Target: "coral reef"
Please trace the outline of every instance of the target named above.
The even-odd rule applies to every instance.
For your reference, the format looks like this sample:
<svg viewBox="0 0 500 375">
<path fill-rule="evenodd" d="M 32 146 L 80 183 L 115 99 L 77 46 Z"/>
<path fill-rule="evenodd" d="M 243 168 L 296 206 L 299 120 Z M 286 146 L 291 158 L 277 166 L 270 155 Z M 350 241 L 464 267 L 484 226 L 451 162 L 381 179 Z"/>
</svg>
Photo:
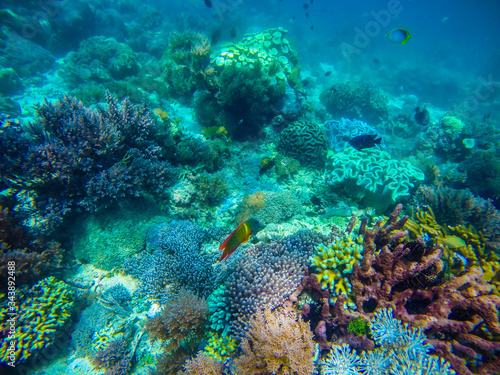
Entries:
<svg viewBox="0 0 500 375">
<path fill-rule="evenodd" d="M 23 295 L 19 297 L 19 302 L 14 302 L 0 311 L 1 331 L 8 335 L 2 342 L 0 348 L 0 361 L 4 366 L 8 363 L 18 364 L 25 361 L 40 351 L 50 346 L 59 331 L 66 323 L 71 315 L 73 304 L 73 292 L 69 286 L 62 281 L 58 281 L 53 277 L 49 277 L 38 282 Z M 13 301 L 18 298 L 8 300 Z"/>
<path fill-rule="evenodd" d="M 136 55 L 128 45 L 117 41 L 111 37 L 107 38 L 103 36 L 94 36 L 81 42 L 78 50 L 70 52 L 65 58 L 62 68 L 56 72 L 69 84 L 74 85 L 91 81 L 100 82 L 105 82 L 113 80 L 121 80 L 127 77 L 138 73 L 139 67 Z"/>
<path fill-rule="evenodd" d="M 209 319 L 211 323 L 211 329 L 217 332 L 221 332 L 223 338 L 228 335 L 230 329 L 230 325 L 231 315 L 229 302 L 225 291 L 225 287 L 222 285 L 213 292 L 207 299 L 207 303 L 209 311 Z"/>
<path fill-rule="evenodd" d="M 368 123 L 377 124 L 383 119 L 388 117 L 388 98 L 379 88 L 371 84 L 365 83 L 352 82 L 348 82 L 336 84 L 322 91 L 320 95 L 320 99 L 327 109 L 335 118 L 339 119 L 343 117 L 348 118 L 356 118 L 367 121 Z"/>
<path fill-rule="evenodd" d="M 338 295 L 343 294 L 348 298 L 346 307 L 357 308 L 352 299 L 352 289 L 349 277 L 354 264 L 361 260 L 363 251 L 362 242 L 362 237 L 351 234 L 339 238 L 335 238 L 328 246 L 322 244 L 316 247 L 314 256 L 311 259 L 311 265 L 313 266 L 323 289 L 329 288 L 333 296 L 333 300 L 336 301 Z"/>
<path fill-rule="evenodd" d="M 500 297 L 494 294 L 494 286 L 485 281 L 482 269 L 473 266 L 460 275 L 445 281 L 444 275 L 445 267 L 441 260 L 441 247 L 426 247 L 421 239 L 413 243 L 399 243 L 408 233 L 402 230 L 408 218 L 397 219 L 403 205 L 398 205 L 389 219 L 383 227 L 379 221 L 373 229 L 367 229 L 364 222 L 361 231 L 364 237 L 364 254 L 359 266 L 354 264 L 351 280 L 358 310 L 368 314 L 378 308 L 393 308 L 395 317 L 423 330 L 439 356 L 443 357 L 461 374 L 477 373 L 498 365 L 498 353 L 500 349 L 498 316 L 500 307 Z"/>
<path fill-rule="evenodd" d="M 325 123 L 325 128 L 328 129 L 328 136 L 330 148 L 336 152 L 340 152 L 350 146 L 348 142 L 353 138 L 360 135 L 371 135 L 376 134 L 381 137 L 379 132 L 364 122 L 359 120 L 354 120 L 343 118 L 339 120 L 330 120 Z"/>
<path fill-rule="evenodd" d="M 242 251 L 239 256 L 229 260 L 229 275 L 220 274 L 225 280 L 226 296 L 233 321 L 231 323 L 231 332 L 239 337 L 243 337 L 249 321 L 257 311 L 275 308 L 283 303 L 287 297 L 295 291 L 304 274 L 315 245 L 326 240 L 316 233 L 302 230 L 295 234 L 268 244 L 259 243 Z"/>
<path fill-rule="evenodd" d="M 320 126 L 313 122 L 305 121 L 297 121 L 288 125 L 280 134 L 278 149 L 286 155 L 298 160 L 303 165 L 307 165 L 319 168 L 323 168 L 325 164 L 327 148 L 327 139 L 324 131 Z"/>
<path fill-rule="evenodd" d="M 174 221 L 170 223 L 161 223 L 151 228 L 148 232 L 146 240 L 146 249 L 125 261 L 125 270 L 140 280 L 140 293 L 154 299 L 162 299 L 167 290 L 165 289 L 167 285 L 186 288 L 199 295 L 208 296 L 215 288 L 216 272 L 212 266 L 217 256 L 203 253 L 201 247 L 203 242 L 209 238 L 207 232 L 195 224 L 188 221 Z"/>
<path fill-rule="evenodd" d="M 295 312 L 289 308 L 276 309 L 272 312 L 268 309 L 258 312 L 250 321 L 250 327 L 245 338 L 242 343 L 243 355 L 237 358 L 235 362 L 239 372 L 247 374 L 310 374 L 314 372 L 314 365 L 313 361 L 315 349 L 315 344 L 312 340 L 313 336 L 308 324 L 301 319 Z"/>
<path fill-rule="evenodd" d="M 359 151 L 349 147 L 341 153 L 337 153 L 328 157 L 326 179 L 328 183 L 336 188 L 341 187 L 349 196 L 354 197 L 365 206 L 370 206 L 384 210 L 400 197 L 408 196 L 418 181 L 422 181 L 426 178 L 422 171 L 407 161 L 392 158 L 387 152 L 374 149 Z"/>
<path fill-rule="evenodd" d="M 206 35 L 190 30 L 182 32 L 174 32 L 169 36 L 168 47 L 162 58 L 163 76 L 166 83 L 171 94 L 182 97 L 193 93 L 203 82 L 203 76 L 208 73 L 208 68 L 204 69 L 204 61 L 210 58 L 211 46 L 209 39 Z"/>
<path fill-rule="evenodd" d="M 229 335 L 223 336 L 217 332 L 208 331 L 207 335 L 209 338 L 208 343 L 204 349 L 203 353 L 219 361 L 223 361 L 227 359 L 235 352 L 239 345 L 237 341 Z"/>
<path fill-rule="evenodd" d="M 34 228 L 45 231 L 50 231 L 62 222 L 65 216 L 76 213 L 79 206 L 88 211 L 95 211 L 109 206 L 120 199 L 134 197 L 149 193 L 155 193 L 158 198 L 162 196 L 175 177 L 177 171 L 164 159 L 159 145 L 155 139 L 155 124 L 145 107 L 134 106 L 126 99 L 120 104 L 108 94 L 107 100 L 108 104 L 107 109 L 91 110 L 73 98 L 65 97 L 54 103 L 46 102 L 37 108 L 38 120 L 28 127 L 31 139 L 31 147 L 17 152 L 25 152 L 22 156 L 24 171 L 15 181 L 18 190 L 20 185 L 27 193 L 26 202 L 18 209 L 25 210 L 35 217 Z M 14 142 L 9 148 L 20 146 Z"/>
<path fill-rule="evenodd" d="M 287 39 L 282 36 L 287 30 L 279 29 L 270 29 L 258 34 L 248 34 L 239 43 L 227 45 L 212 61 L 213 68 L 206 69 L 204 75 L 208 90 L 198 93 L 195 102 L 196 117 L 200 123 L 207 127 L 224 127 L 231 137 L 240 140 L 257 137 L 265 124 L 277 116 L 282 116 L 289 121 L 296 120 L 303 111 L 305 99 L 299 92 L 291 87 L 296 82 L 292 78 L 292 72 L 298 70 L 296 54 Z"/>
<path fill-rule="evenodd" d="M 43 237 L 35 237 L 29 232 L 28 228 L 21 224 L 21 219 L 13 212 L 12 207 L 16 203 L 11 200 L 0 196 L 0 203 L 7 203 L 11 208 L 0 206 L 0 277 L 7 281 L 8 271 L 8 265 L 15 263 L 16 270 L 15 274 L 16 280 L 16 285 L 19 287 L 24 284 L 40 278 L 50 272 L 53 275 L 60 270 L 63 256 L 59 243 L 47 240 Z"/>
<path fill-rule="evenodd" d="M 437 222 L 444 223 L 453 226 L 470 224 L 483 234 L 487 240 L 485 246 L 490 249 L 500 250 L 500 213 L 491 202 L 482 198 L 476 196 L 467 190 L 461 190 L 444 187 L 440 188 L 423 185 L 415 193 L 414 200 L 417 205 L 429 205 L 434 214 Z"/>
<path fill-rule="evenodd" d="M 110 313 L 100 304 L 94 304 L 84 310 L 75 326 L 74 330 L 71 337 L 71 345 L 78 357 L 87 356 L 91 356 L 93 353 L 93 341 L 92 339 L 95 333 L 105 328 L 107 320 L 110 318 Z"/>
<path fill-rule="evenodd" d="M 185 370 L 180 372 L 181 375 L 223 375 L 223 366 L 222 362 L 216 360 L 204 354 L 200 353 L 196 357 L 187 361 L 183 368 Z"/>
<path fill-rule="evenodd" d="M 194 354 L 199 343 L 203 336 L 207 323 L 207 317 L 208 309 L 207 304 L 204 298 L 200 298 L 182 288 L 176 297 L 171 298 L 165 306 L 162 312 L 147 321 L 145 327 L 149 334 L 151 339 L 157 339 L 164 340 L 164 347 L 169 351 L 174 353 L 178 351 L 182 352 L 186 350 Z M 164 359 L 168 362 L 168 358 Z"/>
</svg>

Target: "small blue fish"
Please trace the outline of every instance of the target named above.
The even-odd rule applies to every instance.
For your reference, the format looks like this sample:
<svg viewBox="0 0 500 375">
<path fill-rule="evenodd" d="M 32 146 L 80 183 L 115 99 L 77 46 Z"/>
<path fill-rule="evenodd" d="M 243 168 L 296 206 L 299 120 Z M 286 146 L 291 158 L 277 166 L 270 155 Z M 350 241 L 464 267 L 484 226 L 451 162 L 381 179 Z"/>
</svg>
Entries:
<svg viewBox="0 0 500 375">
<path fill-rule="evenodd" d="M 390 32 L 386 34 L 386 36 L 389 40 L 390 42 L 400 44 L 406 44 L 408 40 L 409 40 L 411 36 L 409 31 L 406 29 L 401 28 L 397 28 L 395 29 L 394 29 Z"/>
</svg>

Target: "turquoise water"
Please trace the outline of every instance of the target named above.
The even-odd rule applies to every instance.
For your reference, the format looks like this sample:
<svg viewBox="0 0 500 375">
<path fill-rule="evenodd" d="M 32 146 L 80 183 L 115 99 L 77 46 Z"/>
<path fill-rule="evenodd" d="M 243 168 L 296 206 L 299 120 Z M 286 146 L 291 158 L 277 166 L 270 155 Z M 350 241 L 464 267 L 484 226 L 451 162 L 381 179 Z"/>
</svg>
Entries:
<svg viewBox="0 0 500 375">
<path fill-rule="evenodd" d="M 295 1 L 194 0 L 184 1 L 3 1 L 0 8 L 0 278 L 0 374 L 500 374 L 500 154 L 498 4 L 488 1 L 439 2 L 402 0 L 346 3 L 319 0 Z"/>
</svg>

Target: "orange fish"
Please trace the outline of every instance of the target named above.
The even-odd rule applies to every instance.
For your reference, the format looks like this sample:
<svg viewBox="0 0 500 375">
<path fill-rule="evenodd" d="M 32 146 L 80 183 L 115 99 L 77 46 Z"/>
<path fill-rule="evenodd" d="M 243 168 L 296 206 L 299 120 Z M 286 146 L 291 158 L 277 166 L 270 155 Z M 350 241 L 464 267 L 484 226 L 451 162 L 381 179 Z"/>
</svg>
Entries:
<svg viewBox="0 0 500 375">
<path fill-rule="evenodd" d="M 245 243 L 250 239 L 251 235 L 256 233 L 263 229 L 263 227 L 259 221 L 252 218 L 242 223 L 229 235 L 224 242 L 220 245 L 219 250 L 225 249 L 224 250 L 220 259 L 219 262 L 227 258 L 238 248 L 240 244 Z"/>
</svg>

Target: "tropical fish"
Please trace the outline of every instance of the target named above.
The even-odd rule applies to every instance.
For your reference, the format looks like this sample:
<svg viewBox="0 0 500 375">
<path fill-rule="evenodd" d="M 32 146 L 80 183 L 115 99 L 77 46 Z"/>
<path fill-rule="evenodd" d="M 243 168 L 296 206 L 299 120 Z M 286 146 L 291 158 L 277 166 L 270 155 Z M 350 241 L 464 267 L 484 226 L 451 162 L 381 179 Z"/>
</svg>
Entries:
<svg viewBox="0 0 500 375">
<path fill-rule="evenodd" d="M 212 1 L 210 0 L 204 0 L 205 5 L 210 8 L 212 7 Z"/>
<path fill-rule="evenodd" d="M 376 138 L 378 137 L 377 133 L 372 135 L 360 135 L 355 137 L 351 139 L 348 143 L 357 150 L 360 151 L 366 148 L 370 148 L 375 146 L 377 144 L 381 144 L 381 138 Z"/>
<path fill-rule="evenodd" d="M 450 249 L 455 249 L 460 248 L 468 246 L 467 245 L 463 239 L 457 236 L 446 236 L 439 242 L 446 246 Z"/>
<path fill-rule="evenodd" d="M 428 125 L 430 122 L 430 115 L 426 108 L 425 107 L 421 108 L 417 106 L 415 109 L 415 114 L 414 118 L 417 123 L 421 125 Z"/>
<path fill-rule="evenodd" d="M 219 250 L 224 250 L 219 261 L 220 262 L 225 259 L 226 259 L 238 248 L 240 244 L 245 243 L 250 239 L 251 235 L 255 234 L 263 229 L 263 225 L 256 219 L 251 218 L 246 221 L 242 223 L 228 236 L 224 242 L 220 245 Z"/>
<path fill-rule="evenodd" d="M 332 72 L 331 71 L 327 71 L 325 74 L 325 77 L 329 76 L 329 74 L 330 76 Z"/>
<path fill-rule="evenodd" d="M 274 166 L 274 162 L 273 158 L 270 157 L 266 157 L 262 159 L 260 166 L 259 174 L 263 174 L 267 171 Z"/>
<path fill-rule="evenodd" d="M 411 36 L 409 31 L 405 29 L 401 28 L 397 28 L 386 34 L 386 36 L 392 43 L 402 44 L 406 44 L 408 40 L 409 40 Z"/>
</svg>

